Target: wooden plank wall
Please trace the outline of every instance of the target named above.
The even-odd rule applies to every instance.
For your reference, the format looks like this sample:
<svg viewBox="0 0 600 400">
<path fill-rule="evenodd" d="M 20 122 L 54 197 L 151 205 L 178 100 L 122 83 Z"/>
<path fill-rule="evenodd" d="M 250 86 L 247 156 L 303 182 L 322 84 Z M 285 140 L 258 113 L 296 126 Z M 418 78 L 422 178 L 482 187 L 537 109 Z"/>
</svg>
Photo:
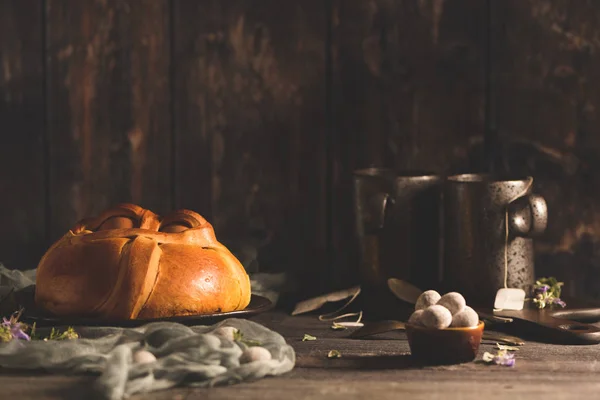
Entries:
<svg viewBox="0 0 600 400">
<path fill-rule="evenodd" d="M 326 268 L 325 163 L 325 39 L 327 27 L 325 9 L 321 0 L 285 1 L 193 1 L 180 0 L 173 2 L 175 149 L 176 206 L 197 209 L 210 217 L 218 235 L 247 260 L 252 259 L 259 249 L 261 271 L 287 269 L 314 285 L 314 274 Z"/>
<path fill-rule="evenodd" d="M 44 55 L 42 2 L 30 2 L 30 4 L 1 0 L 0 5 L 0 203 L 0 262 L 13 267 L 34 265 L 42 255 L 47 244 L 48 222 L 46 218 L 47 172 L 47 164 L 45 135 L 44 78 L 43 59 Z"/>
<path fill-rule="evenodd" d="M 549 228 L 544 238 L 536 242 L 538 254 L 536 269 L 546 274 L 565 277 L 567 292 L 572 295 L 579 294 L 600 298 L 600 152 L 600 127 L 598 123 L 600 100 L 600 45 L 599 39 L 600 5 L 592 0 L 573 2 L 566 0 L 510 0 L 494 3 L 492 26 L 495 61 L 493 75 L 495 81 L 496 123 L 502 148 L 501 168 L 516 173 L 530 173 L 536 178 L 536 190 L 545 196 L 549 209 Z"/>
<path fill-rule="evenodd" d="M 169 5 L 167 1 L 146 0 L 138 1 L 79 1 L 47 0 L 46 5 L 46 64 L 49 164 L 49 190 L 48 194 L 50 238 L 58 238 L 76 221 L 85 216 L 94 215 L 118 202 L 133 202 L 159 212 L 169 211 L 173 206 L 171 188 L 171 128 L 169 72 Z"/>
<path fill-rule="evenodd" d="M 485 80 L 484 69 L 484 49 L 486 33 L 484 2 L 475 0 L 443 1 L 340 1 L 333 2 L 333 69 L 334 155 L 333 200 L 335 204 L 333 216 L 333 240 L 339 276 L 355 265 L 352 261 L 356 259 L 353 230 L 353 216 L 351 204 L 353 170 L 368 167 L 392 167 L 397 170 L 421 170 L 444 174 L 464 170 L 481 168 L 481 162 L 471 164 L 467 151 L 469 141 L 482 136 L 484 129 L 483 109 Z"/>
<path fill-rule="evenodd" d="M 598 33 L 600 8 L 594 1 L 540 0 L 477 1 L 473 0 L 230 0 L 0 0 L 0 237 L 0 261 L 13 268 L 32 268 L 45 249 L 79 219 L 120 201 L 134 202 L 161 213 L 181 206 L 199 211 L 213 223 L 218 236 L 253 270 L 294 272 L 302 288 L 312 292 L 351 283 L 356 259 L 352 234 L 351 171 L 372 166 L 433 170 L 440 173 L 482 170 L 484 133 L 498 138 L 494 149 L 496 170 L 535 174 L 537 190 L 546 196 L 550 209 L 550 231 L 538 242 L 538 275 L 551 273 L 569 280 L 571 289 L 592 297 L 600 296 L 600 218 L 597 157 L 600 149 L 595 115 L 599 104 Z"/>
</svg>

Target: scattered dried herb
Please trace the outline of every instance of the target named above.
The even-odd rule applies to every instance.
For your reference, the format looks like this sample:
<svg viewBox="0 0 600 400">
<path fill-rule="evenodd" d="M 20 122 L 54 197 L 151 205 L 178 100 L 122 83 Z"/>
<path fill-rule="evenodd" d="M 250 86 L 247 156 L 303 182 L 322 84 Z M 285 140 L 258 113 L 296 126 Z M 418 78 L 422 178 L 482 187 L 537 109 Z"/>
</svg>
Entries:
<svg viewBox="0 0 600 400">
<path fill-rule="evenodd" d="M 531 296 L 528 300 L 532 301 L 540 310 L 548 306 L 558 306 L 562 308 L 566 307 L 566 303 L 560 299 L 562 287 L 565 283 L 557 281 L 557 279 L 553 277 L 541 278 L 536 281 L 533 287 Z"/>
<path fill-rule="evenodd" d="M 20 311 L 13 313 L 9 319 L 3 318 L 0 327 L 0 342 L 8 342 L 14 339 L 27 340 L 27 341 L 31 340 L 30 336 L 26 332 L 29 327 L 25 324 L 18 321 L 23 311 L 22 308 Z"/>
<path fill-rule="evenodd" d="M 347 328 L 347 327 L 339 323 L 335 322 L 334 321 L 330 329 L 337 330 L 346 330 Z"/>
<path fill-rule="evenodd" d="M 519 347 L 515 346 L 504 345 L 499 343 L 496 343 L 496 347 L 500 350 L 513 351 L 518 351 L 519 349 Z"/>
<path fill-rule="evenodd" d="M 337 350 L 331 350 L 327 355 L 327 357 L 331 359 L 332 358 L 341 358 L 341 353 Z"/>
<path fill-rule="evenodd" d="M 241 331 L 236 329 L 233 334 L 233 337 L 234 341 L 239 341 L 237 342 L 243 343 L 250 347 L 255 346 L 260 346 L 261 342 L 254 340 L 250 339 L 246 339 Z"/>
<path fill-rule="evenodd" d="M 512 367 L 514 366 L 516 361 L 514 353 L 510 353 L 506 350 L 500 350 L 495 354 L 493 354 L 488 352 L 484 352 L 482 359 L 485 363 L 505 366 Z"/>
<path fill-rule="evenodd" d="M 13 313 L 9 319 L 3 318 L 0 324 L 0 342 L 8 342 L 14 340 L 24 340 L 28 341 L 33 340 L 41 340 L 45 341 L 52 340 L 62 340 L 75 339 L 79 337 L 73 327 L 68 327 L 65 331 L 61 332 L 59 329 L 52 328 L 48 337 L 42 338 L 37 335 L 35 322 L 32 326 L 19 321 L 20 316 L 22 315 L 23 309 Z"/>
<path fill-rule="evenodd" d="M 58 329 L 52 328 L 49 336 L 48 337 L 43 339 L 44 341 L 53 340 L 64 340 L 75 339 L 79 338 L 79 336 L 72 327 L 68 327 L 66 331 L 60 332 Z"/>
<path fill-rule="evenodd" d="M 318 339 L 314 336 L 308 334 L 304 334 L 304 336 L 302 340 L 303 341 L 313 341 Z"/>
</svg>

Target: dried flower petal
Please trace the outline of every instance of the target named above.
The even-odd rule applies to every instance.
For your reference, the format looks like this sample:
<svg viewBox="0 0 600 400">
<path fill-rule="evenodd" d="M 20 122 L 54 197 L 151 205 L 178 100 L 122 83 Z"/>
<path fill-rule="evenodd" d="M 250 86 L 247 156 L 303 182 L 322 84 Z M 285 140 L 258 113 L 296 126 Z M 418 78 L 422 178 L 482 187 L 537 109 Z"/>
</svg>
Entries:
<svg viewBox="0 0 600 400">
<path fill-rule="evenodd" d="M 68 329 L 61 335 L 62 337 L 62 339 L 67 339 L 67 340 L 80 338 L 79 337 L 79 336 L 75 331 L 73 327 L 68 327 Z"/>
<path fill-rule="evenodd" d="M 543 284 L 543 285 L 538 286 L 534 289 L 536 292 L 537 293 L 542 294 L 547 292 L 550 288 L 548 285 Z"/>
<path fill-rule="evenodd" d="M 13 338 L 12 334 L 9 328 L 5 326 L 1 325 L 3 326 L 0 326 L 0 342 L 8 342 L 12 340 Z"/>
<path fill-rule="evenodd" d="M 241 331 L 236 329 L 233 333 L 234 342 L 235 341 L 237 341 L 246 345 L 250 347 L 255 346 L 260 346 L 261 342 L 254 340 L 245 338 L 242 332 Z"/>
<path fill-rule="evenodd" d="M 514 356 L 513 357 L 506 359 L 503 365 L 507 366 L 512 367 L 515 365 L 515 361 Z"/>
<path fill-rule="evenodd" d="M 566 307 L 566 303 L 559 298 L 554 298 L 550 300 L 550 304 L 557 305 L 561 307 L 562 308 Z"/>
<path fill-rule="evenodd" d="M 341 358 L 341 353 L 337 350 L 330 350 L 327 356 L 329 358 Z"/>
<path fill-rule="evenodd" d="M 520 348 L 516 346 L 503 345 L 499 343 L 496 343 L 496 347 L 500 350 L 513 351 L 518 351 Z"/>
<path fill-rule="evenodd" d="M 515 362 L 514 355 L 513 353 L 508 353 L 508 352 L 504 350 L 500 350 L 494 360 L 494 363 L 498 365 L 502 365 L 511 367 L 514 366 Z"/>
<path fill-rule="evenodd" d="M 487 363 L 493 363 L 499 365 L 507 366 L 511 367 L 515 365 L 515 357 L 514 353 L 510 353 L 505 349 L 498 351 L 496 355 L 486 352 L 483 355 L 482 360 Z"/>
<path fill-rule="evenodd" d="M 314 336 L 308 334 L 304 334 L 304 336 L 302 340 L 303 341 L 313 341 L 318 339 Z"/>
<path fill-rule="evenodd" d="M 241 331 L 237 329 L 233 328 L 236 329 L 233 332 L 233 340 L 235 341 L 239 341 L 243 340 L 243 335 Z"/>
<path fill-rule="evenodd" d="M 537 308 L 542 309 L 548 306 L 552 306 L 556 305 L 564 308 L 567 304 L 560 299 L 561 291 L 564 284 L 563 282 L 558 282 L 553 276 L 548 278 L 541 278 L 536 281 L 532 291 L 532 298 L 527 300 L 531 300 Z"/>
<path fill-rule="evenodd" d="M 27 325 L 18 321 L 23 310 L 13 313 L 10 319 L 3 318 L 3 320 L 0 325 L 2 329 L 1 336 L 0 340 L 5 342 L 17 339 L 29 341 L 30 339 L 29 335 L 24 331 L 28 329 Z"/>
<path fill-rule="evenodd" d="M 20 311 L 13 313 L 9 319 L 3 317 L 0 326 L 0 342 L 8 342 L 16 339 L 29 341 L 33 339 L 38 339 L 36 332 L 36 326 L 35 322 L 32 327 L 18 320 L 23 312 L 23 308 Z M 51 340 L 67 340 L 80 338 L 73 327 L 69 327 L 62 333 L 58 330 L 52 327 L 49 337 L 43 339 L 44 341 Z"/>
<path fill-rule="evenodd" d="M 24 332 L 21 328 L 17 326 L 18 327 L 14 327 L 12 331 L 13 338 L 24 340 L 28 341 L 31 340 L 29 335 Z"/>
</svg>

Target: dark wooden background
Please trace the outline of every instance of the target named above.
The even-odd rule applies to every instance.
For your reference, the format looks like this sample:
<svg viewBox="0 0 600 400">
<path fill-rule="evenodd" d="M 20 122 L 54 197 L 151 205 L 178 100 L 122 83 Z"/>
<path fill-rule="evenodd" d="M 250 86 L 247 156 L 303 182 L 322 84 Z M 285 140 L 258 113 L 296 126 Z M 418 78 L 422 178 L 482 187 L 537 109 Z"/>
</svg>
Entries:
<svg viewBox="0 0 600 400">
<path fill-rule="evenodd" d="M 12 268 L 33 268 L 47 247 L 79 219 L 119 202 L 134 202 L 160 213 L 183 207 L 197 210 L 214 224 L 218 237 L 246 260 L 256 259 L 261 271 L 291 271 L 314 291 L 344 284 L 352 274 L 354 256 L 350 225 L 350 174 L 353 169 L 370 166 L 429 169 L 441 173 L 482 170 L 492 163 L 497 170 L 534 174 L 537 190 L 546 196 L 550 210 L 549 232 L 537 243 L 538 275 L 553 274 L 565 280 L 569 291 L 600 298 L 600 51 L 600 4 L 593 0 L 224 0 L 0 0 L 0 261 Z"/>
</svg>

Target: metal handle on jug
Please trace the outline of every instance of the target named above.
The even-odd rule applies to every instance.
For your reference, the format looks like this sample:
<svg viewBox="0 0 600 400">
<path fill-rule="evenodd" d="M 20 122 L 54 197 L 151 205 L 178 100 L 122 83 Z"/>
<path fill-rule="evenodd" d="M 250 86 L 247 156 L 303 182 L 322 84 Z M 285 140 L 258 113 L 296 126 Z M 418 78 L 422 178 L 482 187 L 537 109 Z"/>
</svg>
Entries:
<svg viewBox="0 0 600 400">
<path fill-rule="evenodd" d="M 542 234 L 545 230 L 547 226 L 548 216 L 547 204 L 545 200 L 541 195 L 533 194 L 527 194 L 515 200 L 508 205 L 509 223 L 509 230 L 512 234 L 523 237 L 532 238 Z"/>
<path fill-rule="evenodd" d="M 369 203 L 370 227 L 372 229 L 382 229 L 385 223 L 386 211 L 389 205 L 393 203 L 393 200 L 389 194 L 380 192 L 373 195 L 369 200 L 368 205 Z"/>
</svg>

